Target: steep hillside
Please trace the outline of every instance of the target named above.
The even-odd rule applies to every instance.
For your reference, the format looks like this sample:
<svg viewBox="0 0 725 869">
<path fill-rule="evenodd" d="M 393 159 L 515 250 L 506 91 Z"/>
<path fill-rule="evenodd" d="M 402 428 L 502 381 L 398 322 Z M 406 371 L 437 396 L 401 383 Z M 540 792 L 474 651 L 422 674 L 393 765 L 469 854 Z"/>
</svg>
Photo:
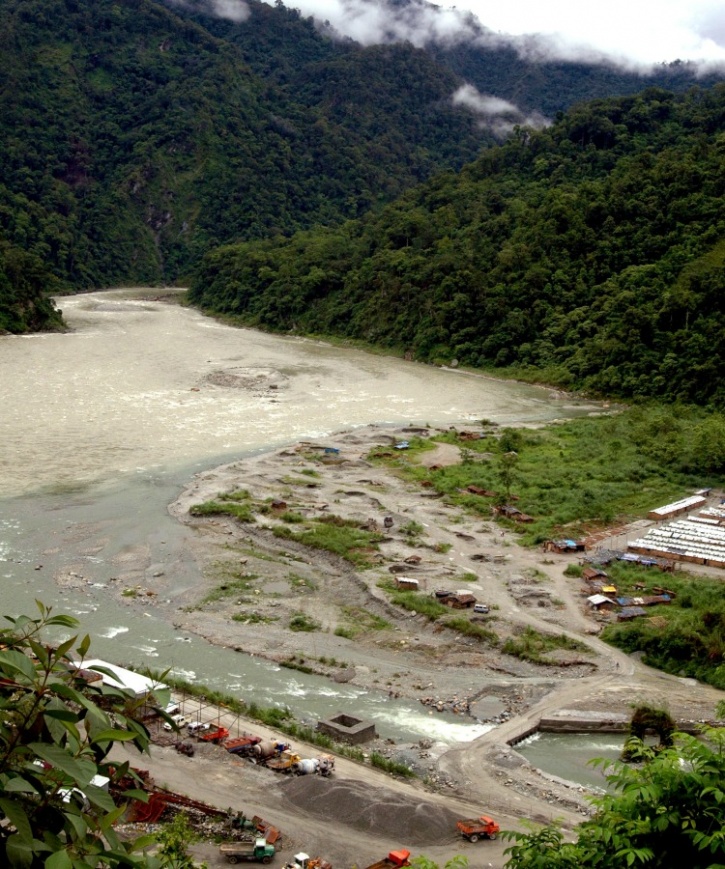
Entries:
<svg viewBox="0 0 725 869">
<path fill-rule="evenodd" d="M 206 0 L 156 1 L 0 0 L 4 31 L 0 68 L 0 127 L 4 142 L 0 167 L 0 240 L 39 259 L 66 291 L 125 283 L 163 283 L 185 279 L 206 251 L 231 242 L 282 237 L 314 226 L 334 226 L 378 208 L 439 171 L 457 170 L 496 141 L 492 128 L 475 109 L 476 89 L 517 103 L 503 126 L 524 122 L 532 111 L 550 113 L 585 95 L 640 90 L 648 79 L 604 67 L 524 62 L 510 47 L 485 48 L 485 40 L 419 48 L 403 41 L 363 48 L 283 6 L 248 0 L 248 17 L 234 21 L 208 14 Z M 0 318 L 24 329 L 34 320 L 4 313 L 14 304 L 0 288 Z M 397 10 L 414 17 L 433 8 L 419 0 L 395 1 Z M 451 98 L 468 81 L 475 98 L 458 104 Z M 679 87 L 692 82 L 692 71 L 678 66 Z"/>
<path fill-rule="evenodd" d="M 82 4 L 72 0 L 0 0 L 6 37 L 0 65 L 7 83 L 0 96 L 5 158 L 0 165 L 0 235 L 44 259 L 66 284 L 76 288 L 130 281 L 172 281 L 208 248 L 233 239 L 273 236 L 313 224 L 339 222 L 397 194 L 442 164 L 458 165 L 471 158 L 485 141 L 469 112 L 444 104 L 459 80 L 411 46 L 389 47 L 360 74 L 374 85 L 370 91 L 355 93 L 352 121 L 336 122 L 332 113 L 282 94 L 250 70 L 236 47 L 151 0 Z M 373 113 L 369 102 L 379 102 L 381 94 L 389 94 L 388 101 Z M 386 128 L 371 129 L 388 112 Z"/>
<path fill-rule="evenodd" d="M 522 130 L 504 146 L 489 150 L 459 174 L 443 175 L 409 193 L 381 213 L 335 230 L 300 234 L 287 241 L 231 246 L 208 254 L 191 293 L 194 303 L 268 328 L 338 335 L 366 341 L 423 359 L 484 367 L 503 366 L 566 386 L 625 396 L 656 396 L 725 405 L 723 358 L 725 331 L 725 85 L 709 90 L 693 90 L 681 97 L 654 89 L 636 97 L 600 101 L 574 109 L 548 130 L 537 133 Z"/>
</svg>

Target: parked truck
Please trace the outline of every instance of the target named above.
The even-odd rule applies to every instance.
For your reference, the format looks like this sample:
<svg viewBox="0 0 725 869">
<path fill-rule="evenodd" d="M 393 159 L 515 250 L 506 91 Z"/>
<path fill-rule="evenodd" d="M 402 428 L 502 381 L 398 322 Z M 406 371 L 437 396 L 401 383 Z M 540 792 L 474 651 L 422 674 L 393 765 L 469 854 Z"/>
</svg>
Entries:
<svg viewBox="0 0 725 869">
<path fill-rule="evenodd" d="M 486 838 L 494 841 L 500 831 L 500 826 L 493 819 L 485 815 L 483 815 L 476 819 L 471 819 L 459 820 L 456 825 L 462 836 L 472 842 L 476 842 L 481 838 Z"/>
<path fill-rule="evenodd" d="M 275 848 L 263 838 L 258 838 L 253 842 L 237 842 L 223 843 L 220 847 L 220 854 L 225 857 L 229 863 L 235 864 L 241 862 L 260 862 L 264 864 L 270 864 L 275 853 Z"/>
<path fill-rule="evenodd" d="M 333 869 L 332 864 L 320 857 L 311 858 L 308 854 L 302 852 L 295 855 L 292 862 L 286 864 L 284 869 Z"/>
<path fill-rule="evenodd" d="M 325 754 L 315 758 L 306 758 L 302 759 L 293 765 L 293 771 L 298 775 L 302 775 L 317 774 L 324 777 L 328 777 L 333 773 L 335 763 L 334 758 L 330 755 Z"/>
<path fill-rule="evenodd" d="M 224 741 L 223 746 L 228 752 L 246 757 L 251 756 L 254 752 L 254 747 L 262 741 L 261 737 L 253 735 L 247 735 L 239 737 L 231 738 Z"/>
<path fill-rule="evenodd" d="M 400 869 L 404 867 L 410 866 L 410 851 L 403 849 L 389 852 L 387 857 L 365 868 L 368 869 Z"/>
<path fill-rule="evenodd" d="M 202 732 L 198 732 L 197 735 L 200 741 L 209 742 L 217 744 L 221 744 L 224 740 L 228 738 L 230 734 L 227 728 L 221 726 Z"/>
<path fill-rule="evenodd" d="M 270 759 L 280 756 L 285 751 L 290 751 L 290 745 L 284 742 L 272 740 L 262 740 L 253 747 L 252 759 L 259 763 L 264 764 Z"/>
<path fill-rule="evenodd" d="M 294 772 L 297 766 L 301 763 L 302 759 L 300 755 L 290 750 L 284 750 L 279 756 L 266 759 L 265 764 L 268 768 L 277 772 L 288 773 Z"/>
</svg>

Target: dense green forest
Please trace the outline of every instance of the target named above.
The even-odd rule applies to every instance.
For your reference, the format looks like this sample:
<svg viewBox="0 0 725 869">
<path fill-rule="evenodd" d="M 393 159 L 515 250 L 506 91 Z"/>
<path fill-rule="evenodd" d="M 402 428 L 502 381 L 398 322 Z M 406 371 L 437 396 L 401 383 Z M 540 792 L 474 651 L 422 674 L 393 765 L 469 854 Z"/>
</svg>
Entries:
<svg viewBox="0 0 725 869">
<path fill-rule="evenodd" d="M 725 261 L 725 85 L 679 95 L 653 88 L 633 97 L 604 99 L 576 107 L 540 133 L 521 128 L 505 145 L 489 149 L 459 173 L 441 174 L 384 209 L 336 229 L 308 231 L 284 240 L 228 246 L 207 254 L 190 294 L 194 304 L 266 328 L 342 336 L 385 347 L 424 361 L 458 363 L 482 368 L 507 367 L 518 375 L 603 394 L 725 404 L 723 369 Z"/>
<path fill-rule="evenodd" d="M 0 98 L 3 158 L 0 162 L 0 240 L 42 261 L 52 277 L 45 289 L 70 291 L 129 283 L 172 283 L 186 278 L 204 253 L 229 242 L 285 237 L 305 228 L 337 225 L 375 210 L 441 170 L 457 170 L 496 141 L 474 112 L 450 99 L 463 82 L 517 104 L 523 112 L 553 113 L 584 97 L 637 91 L 652 82 L 682 89 L 695 81 L 695 71 L 683 63 L 660 68 L 647 77 L 607 66 L 525 61 L 510 47 L 486 47 L 485 39 L 419 48 L 402 42 L 364 47 L 285 7 L 249 0 L 247 19 L 234 21 L 209 14 L 206 2 L 163 3 L 146 0 L 79 2 L 75 0 L 0 0 L 4 29 Z M 11 297 L 4 282 L 0 288 L 0 330 L 53 326 L 43 305 L 19 316 L 15 297 L 26 292 L 16 286 Z M 407 15 L 426 4 L 409 2 Z"/>
</svg>

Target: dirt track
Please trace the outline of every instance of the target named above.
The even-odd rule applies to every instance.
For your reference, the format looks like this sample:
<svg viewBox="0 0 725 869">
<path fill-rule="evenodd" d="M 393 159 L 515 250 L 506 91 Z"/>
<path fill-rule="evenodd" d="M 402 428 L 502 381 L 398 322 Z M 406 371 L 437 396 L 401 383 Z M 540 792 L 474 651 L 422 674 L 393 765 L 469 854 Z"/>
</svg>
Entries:
<svg viewBox="0 0 725 869">
<path fill-rule="evenodd" d="M 541 716 L 571 709 L 572 714 L 629 714 L 634 701 L 666 706 L 679 719 L 709 719 L 722 693 L 687 680 L 666 676 L 605 645 L 595 636 L 600 626 L 584 609 L 581 581 L 563 575 L 571 557 L 523 549 L 494 523 L 464 515 L 423 489 L 410 487 L 365 459 L 373 445 L 391 445 L 411 432 L 371 427 L 229 465 L 198 476 L 170 509 L 173 515 L 196 528 L 195 553 L 208 582 L 167 613 L 179 627 L 220 643 L 280 661 L 297 655 L 329 677 L 442 704 L 465 703 L 473 713 L 495 715 L 498 726 L 480 738 L 428 760 L 430 786 L 394 781 L 367 767 L 339 760 L 335 780 L 303 779 L 292 781 L 229 759 L 217 748 L 191 760 L 166 749 L 155 749 L 152 770 L 157 779 L 207 801 L 259 813 L 289 832 L 289 847 L 323 855 L 337 866 L 366 865 L 391 848 L 404 846 L 443 862 L 456 853 L 466 853 L 473 866 L 503 866 L 504 842 L 469 844 L 457 838 L 451 822 L 455 815 L 492 812 L 504 827 L 518 826 L 522 818 L 546 822 L 558 816 L 570 828 L 589 812 L 585 791 L 544 778 L 506 745 L 508 740 L 535 725 Z M 492 608 L 481 622 L 504 638 L 526 625 L 543 632 L 566 633 L 584 642 L 589 652 L 558 653 L 558 665 L 542 667 L 520 661 L 391 606 L 377 582 L 391 576 L 390 565 L 405 565 L 405 573 L 418 579 L 422 591 L 461 585 Z M 191 519 L 188 508 L 225 491 L 246 489 L 258 500 L 283 500 L 289 509 L 308 515 L 335 514 L 364 522 L 392 517 L 378 566 L 355 572 L 345 561 L 273 536 L 274 514 L 244 525 L 223 517 Z M 220 577 L 249 578 L 244 602 L 251 616 L 246 624 L 230 620 L 240 601 L 226 597 L 201 605 L 205 593 L 219 585 Z M 361 613 L 372 613 L 387 624 L 386 630 L 366 629 L 351 640 L 334 632 L 362 618 Z M 320 630 L 293 634 L 287 626 L 291 614 L 301 612 L 316 620 Z M 459 461 L 457 449 L 445 445 L 425 455 L 426 464 Z M 203 856 L 215 866 L 216 851 L 206 849 Z M 413 522 L 424 530 L 412 535 L 405 530 Z M 476 580 L 463 582 L 459 577 L 473 571 Z"/>
</svg>

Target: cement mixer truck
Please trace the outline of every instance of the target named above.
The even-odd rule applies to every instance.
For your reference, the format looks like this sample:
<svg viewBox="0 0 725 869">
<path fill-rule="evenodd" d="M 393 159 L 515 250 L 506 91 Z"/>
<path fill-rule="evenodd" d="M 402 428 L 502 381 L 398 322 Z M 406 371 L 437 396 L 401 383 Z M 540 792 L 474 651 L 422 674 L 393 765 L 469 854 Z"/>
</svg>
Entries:
<svg viewBox="0 0 725 869">
<path fill-rule="evenodd" d="M 315 758 L 307 758 L 301 759 L 293 764 L 292 771 L 298 775 L 304 775 L 317 774 L 328 778 L 333 772 L 335 762 L 333 756 L 325 754 Z"/>
<path fill-rule="evenodd" d="M 250 758 L 252 761 L 260 764 L 267 764 L 271 759 L 280 757 L 284 751 L 290 751 L 290 745 L 281 741 L 269 740 L 262 740 L 253 746 Z"/>
</svg>

